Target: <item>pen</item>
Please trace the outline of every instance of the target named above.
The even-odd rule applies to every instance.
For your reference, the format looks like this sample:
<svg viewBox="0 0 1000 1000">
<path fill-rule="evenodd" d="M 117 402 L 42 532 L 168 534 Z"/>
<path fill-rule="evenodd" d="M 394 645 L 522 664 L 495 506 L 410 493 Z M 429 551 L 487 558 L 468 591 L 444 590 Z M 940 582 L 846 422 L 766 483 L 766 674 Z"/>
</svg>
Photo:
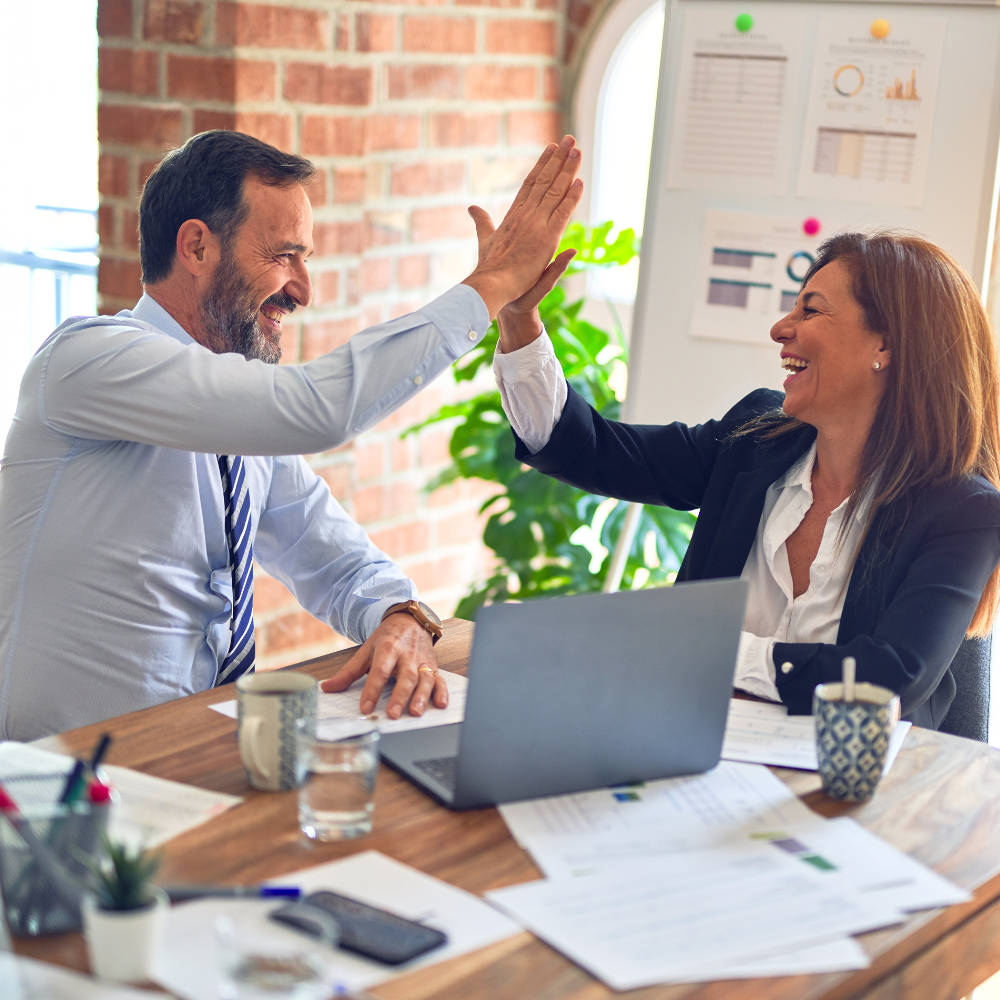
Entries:
<svg viewBox="0 0 1000 1000">
<path fill-rule="evenodd" d="M 67 776 L 62 791 L 58 800 L 59 804 L 67 804 L 73 801 L 79 793 L 80 787 L 82 785 L 83 771 L 85 766 L 83 762 L 77 759 L 75 761 L 72 769 Z"/>
<path fill-rule="evenodd" d="M 93 753 L 89 764 L 89 768 L 92 773 L 96 772 L 97 767 L 100 765 L 112 741 L 111 733 L 103 733 Z"/>
<path fill-rule="evenodd" d="M 302 891 L 299 887 L 291 886 L 231 886 L 188 885 L 184 886 L 162 887 L 172 903 L 207 897 L 228 898 L 282 898 L 297 899 L 301 897 Z"/>
</svg>

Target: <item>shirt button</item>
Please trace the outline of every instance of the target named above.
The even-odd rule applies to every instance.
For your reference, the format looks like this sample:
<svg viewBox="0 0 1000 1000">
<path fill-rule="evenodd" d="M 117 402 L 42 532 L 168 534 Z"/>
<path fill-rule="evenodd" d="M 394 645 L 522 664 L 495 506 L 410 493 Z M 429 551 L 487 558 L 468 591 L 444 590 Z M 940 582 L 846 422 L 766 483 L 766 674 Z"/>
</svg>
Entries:
<svg viewBox="0 0 1000 1000">
<path fill-rule="evenodd" d="M 478 333 L 474 330 L 470 330 L 468 336 L 471 341 L 475 341 L 478 337 Z"/>
<path fill-rule="evenodd" d="M 418 375 L 413 380 L 414 384 L 419 385 L 421 385 L 423 381 L 423 377 Z"/>
<path fill-rule="evenodd" d="M 783 674 L 787 674 L 791 672 L 794 668 L 793 662 L 787 661 L 782 664 L 781 669 Z"/>
</svg>

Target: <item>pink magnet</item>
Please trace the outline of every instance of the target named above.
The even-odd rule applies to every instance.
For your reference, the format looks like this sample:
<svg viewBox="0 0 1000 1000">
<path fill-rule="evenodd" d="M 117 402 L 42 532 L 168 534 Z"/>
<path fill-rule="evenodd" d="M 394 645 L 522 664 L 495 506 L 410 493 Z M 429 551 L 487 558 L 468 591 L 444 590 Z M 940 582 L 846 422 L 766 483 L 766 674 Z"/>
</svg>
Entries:
<svg viewBox="0 0 1000 1000">
<path fill-rule="evenodd" d="M 817 218 L 813 217 L 809 217 L 803 222 L 802 227 L 804 233 L 810 236 L 814 236 L 820 232 L 821 224 Z"/>
</svg>

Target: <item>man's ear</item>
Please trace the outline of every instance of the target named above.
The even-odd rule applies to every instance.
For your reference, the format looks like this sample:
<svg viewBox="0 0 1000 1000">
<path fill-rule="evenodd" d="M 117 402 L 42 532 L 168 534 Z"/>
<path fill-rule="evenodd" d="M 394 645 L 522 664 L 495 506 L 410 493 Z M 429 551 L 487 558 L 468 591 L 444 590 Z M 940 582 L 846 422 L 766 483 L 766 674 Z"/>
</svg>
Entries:
<svg viewBox="0 0 1000 1000">
<path fill-rule="evenodd" d="M 176 255 L 182 266 L 194 277 L 201 277 L 211 273 L 219 259 L 219 244 L 205 223 L 197 219 L 192 219 L 184 222 L 178 230 L 176 242 Z"/>
</svg>

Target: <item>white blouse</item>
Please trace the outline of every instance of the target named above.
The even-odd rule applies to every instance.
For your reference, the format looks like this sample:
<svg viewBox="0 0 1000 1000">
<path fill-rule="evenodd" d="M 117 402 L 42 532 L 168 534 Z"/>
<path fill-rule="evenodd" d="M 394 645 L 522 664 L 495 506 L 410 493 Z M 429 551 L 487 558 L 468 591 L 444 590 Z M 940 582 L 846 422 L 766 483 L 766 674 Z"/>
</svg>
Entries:
<svg viewBox="0 0 1000 1000">
<path fill-rule="evenodd" d="M 853 557 L 863 532 L 863 513 L 860 509 L 842 537 L 838 537 L 848 500 L 830 513 L 817 555 L 811 567 L 809 588 L 795 599 L 785 543 L 799 525 L 813 502 L 811 479 L 816 452 L 816 444 L 767 490 L 757 535 L 741 576 L 749 582 L 748 604 L 736 664 L 735 686 L 752 694 L 780 702 L 775 680 L 774 643 L 836 643 Z M 496 349 L 494 370 L 504 409 L 513 428 L 533 454 L 541 450 L 548 441 L 567 400 L 566 383 L 548 336 L 543 335 L 525 347 L 506 356 Z"/>
</svg>

